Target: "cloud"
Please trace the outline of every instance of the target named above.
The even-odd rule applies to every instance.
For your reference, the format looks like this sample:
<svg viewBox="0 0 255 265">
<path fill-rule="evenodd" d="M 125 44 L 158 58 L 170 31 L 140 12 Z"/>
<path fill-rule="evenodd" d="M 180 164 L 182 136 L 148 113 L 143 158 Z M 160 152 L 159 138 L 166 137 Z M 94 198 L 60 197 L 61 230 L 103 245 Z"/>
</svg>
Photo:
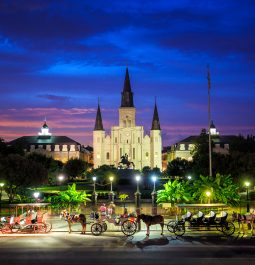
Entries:
<svg viewBox="0 0 255 265">
<path fill-rule="evenodd" d="M 52 101 L 67 101 L 71 98 L 70 97 L 64 96 L 55 95 L 51 94 L 42 94 L 37 96 L 38 98 L 42 98 Z"/>
</svg>

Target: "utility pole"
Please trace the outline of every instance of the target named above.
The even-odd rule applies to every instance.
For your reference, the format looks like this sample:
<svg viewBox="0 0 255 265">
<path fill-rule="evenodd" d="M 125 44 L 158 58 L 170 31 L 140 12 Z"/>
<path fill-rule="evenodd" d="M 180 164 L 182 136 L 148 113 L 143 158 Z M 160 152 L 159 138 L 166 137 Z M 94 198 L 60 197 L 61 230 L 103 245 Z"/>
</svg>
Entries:
<svg viewBox="0 0 255 265">
<path fill-rule="evenodd" d="M 210 69 L 208 64 L 207 66 L 207 72 L 208 88 L 208 129 L 209 145 L 209 176 L 212 176 L 212 158 L 211 141 L 211 134 L 210 130 L 211 120 L 211 105 L 210 94 L 211 86 L 210 73 Z"/>
</svg>

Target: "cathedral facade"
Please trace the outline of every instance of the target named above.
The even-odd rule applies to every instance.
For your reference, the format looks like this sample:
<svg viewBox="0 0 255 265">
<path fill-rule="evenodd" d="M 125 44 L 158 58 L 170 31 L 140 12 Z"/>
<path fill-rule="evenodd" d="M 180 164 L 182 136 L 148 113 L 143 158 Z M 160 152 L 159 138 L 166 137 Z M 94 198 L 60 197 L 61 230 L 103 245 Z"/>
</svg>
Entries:
<svg viewBox="0 0 255 265">
<path fill-rule="evenodd" d="M 121 94 L 121 104 L 119 110 L 119 125 L 111 127 L 111 134 L 107 136 L 104 129 L 99 103 L 98 106 L 95 125 L 93 133 L 93 145 L 94 153 L 93 151 L 94 169 L 102 165 L 113 165 L 116 167 L 122 167 L 124 163 L 130 168 L 141 169 L 146 166 L 162 169 L 162 158 L 161 154 L 162 150 L 162 144 L 161 131 L 156 101 L 155 103 L 151 129 L 150 131 L 150 135 L 144 135 L 144 131 L 143 126 L 136 125 L 136 108 L 134 107 L 133 94 L 131 87 L 128 69 L 126 69 L 126 73 L 123 90 Z"/>
</svg>

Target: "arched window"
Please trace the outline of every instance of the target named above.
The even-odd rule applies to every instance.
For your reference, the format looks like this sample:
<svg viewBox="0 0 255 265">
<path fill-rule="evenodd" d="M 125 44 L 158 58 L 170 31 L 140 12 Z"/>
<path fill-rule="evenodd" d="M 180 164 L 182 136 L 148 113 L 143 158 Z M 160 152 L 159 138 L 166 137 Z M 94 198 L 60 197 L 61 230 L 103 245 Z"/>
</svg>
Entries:
<svg viewBox="0 0 255 265">
<path fill-rule="evenodd" d="M 109 160 L 110 158 L 110 153 L 108 151 L 106 154 L 106 159 Z"/>
</svg>

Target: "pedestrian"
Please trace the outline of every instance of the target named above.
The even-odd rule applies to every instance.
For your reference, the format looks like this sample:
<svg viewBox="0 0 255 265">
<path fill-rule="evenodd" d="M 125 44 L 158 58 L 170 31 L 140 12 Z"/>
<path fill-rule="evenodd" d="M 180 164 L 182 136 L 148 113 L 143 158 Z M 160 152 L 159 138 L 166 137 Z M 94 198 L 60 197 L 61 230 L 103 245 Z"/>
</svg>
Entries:
<svg viewBox="0 0 255 265">
<path fill-rule="evenodd" d="M 99 210 L 101 217 L 104 216 L 106 216 L 106 209 L 107 211 L 106 206 L 104 202 L 100 207 Z"/>
</svg>

